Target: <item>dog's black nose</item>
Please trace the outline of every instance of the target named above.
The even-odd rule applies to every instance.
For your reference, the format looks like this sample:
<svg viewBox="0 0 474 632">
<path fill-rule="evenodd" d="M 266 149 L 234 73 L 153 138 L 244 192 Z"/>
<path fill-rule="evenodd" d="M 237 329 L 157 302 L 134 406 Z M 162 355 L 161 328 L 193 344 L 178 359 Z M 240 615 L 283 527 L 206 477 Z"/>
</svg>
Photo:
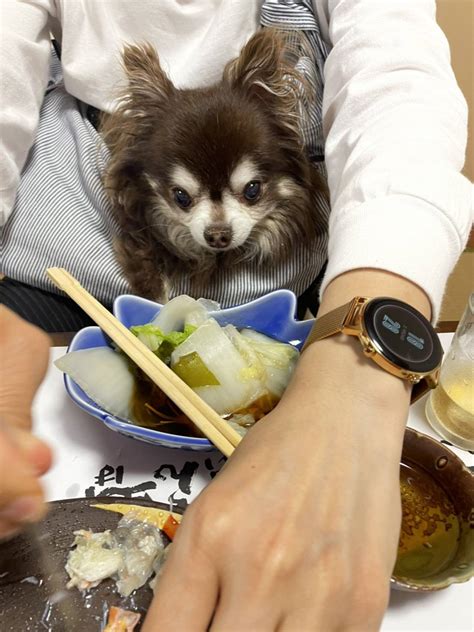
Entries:
<svg viewBox="0 0 474 632">
<path fill-rule="evenodd" d="M 229 246 L 231 242 L 232 238 L 232 231 L 231 227 L 227 224 L 213 224 L 205 229 L 204 233 L 204 237 L 207 243 L 213 248 L 219 249 L 223 249 Z"/>
</svg>

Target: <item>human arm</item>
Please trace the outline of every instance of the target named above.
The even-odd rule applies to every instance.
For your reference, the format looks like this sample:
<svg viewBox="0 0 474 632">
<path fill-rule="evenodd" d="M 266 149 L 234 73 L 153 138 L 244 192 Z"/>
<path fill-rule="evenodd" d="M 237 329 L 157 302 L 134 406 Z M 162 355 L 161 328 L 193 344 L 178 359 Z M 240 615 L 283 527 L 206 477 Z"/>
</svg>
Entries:
<svg viewBox="0 0 474 632">
<path fill-rule="evenodd" d="M 53 0 L 3 0 L 0 4 L 1 34 L 0 41 L 0 91 L 1 95 L 0 112 L 0 154 L 2 158 L 0 165 L 0 225 L 6 222 L 13 207 L 22 169 L 24 165 L 38 125 L 40 108 L 47 83 L 50 53 L 49 18 L 56 13 Z"/>
<path fill-rule="evenodd" d="M 49 339 L 43 332 L 27 323 L 5 307 L 0 305 L 0 538 L 12 535 L 18 531 L 24 523 L 40 518 L 44 514 L 43 493 L 39 478 L 51 465 L 51 454 L 49 448 L 31 433 L 31 407 L 34 396 L 46 371 L 49 352 Z"/>
<path fill-rule="evenodd" d="M 358 268 L 385 269 L 411 280 L 425 291 L 431 301 L 433 322 L 437 319 L 446 281 L 466 243 L 473 220 L 473 186 L 462 174 L 467 138 L 467 106 L 452 71 L 448 44 L 435 19 L 436 5 L 434 0 L 400 0 L 393 2 L 366 0 L 325 0 L 332 49 L 325 65 L 325 88 L 323 104 L 323 123 L 327 137 L 325 151 L 331 197 L 329 260 L 323 288 L 340 274 Z"/>
<path fill-rule="evenodd" d="M 212 630 L 319 630 L 360 630 L 366 632 L 378 629 L 388 599 L 389 579 L 394 564 L 400 524 L 399 460 L 409 401 L 408 384 L 382 371 L 362 355 L 354 339 L 340 335 L 311 345 L 303 354 L 291 384 L 277 408 L 252 429 L 217 478 L 186 511 L 143 632 L 173 625 L 176 629 L 205 631 L 217 605 Z M 338 278 L 326 290 L 321 309 L 327 311 L 352 299 L 356 288 L 366 295 L 388 294 L 411 303 L 429 317 L 429 303 L 420 289 L 395 275 L 377 271 L 354 271 Z"/>
</svg>

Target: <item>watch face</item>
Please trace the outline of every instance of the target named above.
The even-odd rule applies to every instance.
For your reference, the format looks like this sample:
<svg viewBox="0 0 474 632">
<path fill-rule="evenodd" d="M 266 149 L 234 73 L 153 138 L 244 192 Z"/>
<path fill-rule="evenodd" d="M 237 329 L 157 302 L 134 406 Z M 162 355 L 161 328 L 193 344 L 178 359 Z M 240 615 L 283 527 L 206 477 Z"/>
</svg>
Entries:
<svg viewBox="0 0 474 632">
<path fill-rule="evenodd" d="M 404 369 L 418 373 L 428 373 L 437 367 L 442 357 L 442 349 L 439 339 L 429 322 L 416 310 L 403 302 L 392 299 L 375 299 L 368 304 L 364 314 L 364 322 L 367 333 L 376 348 L 392 363 Z"/>
</svg>

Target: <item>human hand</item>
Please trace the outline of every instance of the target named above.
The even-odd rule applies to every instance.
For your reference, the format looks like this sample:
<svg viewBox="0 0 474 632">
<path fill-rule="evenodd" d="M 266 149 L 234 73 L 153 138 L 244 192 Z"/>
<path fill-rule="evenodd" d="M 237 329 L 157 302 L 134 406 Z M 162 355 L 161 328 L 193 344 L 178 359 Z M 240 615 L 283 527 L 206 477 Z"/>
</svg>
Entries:
<svg viewBox="0 0 474 632">
<path fill-rule="evenodd" d="M 0 306 L 0 538 L 12 536 L 20 529 L 22 524 L 39 519 L 44 512 L 43 492 L 38 478 L 47 471 L 51 464 L 51 453 L 49 448 L 31 433 L 31 405 L 35 394 L 44 376 L 47 366 L 49 354 L 49 339 L 42 331 L 26 322 L 4 306 Z"/>
<path fill-rule="evenodd" d="M 184 632 L 225 631 L 266 632 L 277 631 L 294 632 L 368 631 L 378 630 L 387 604 L 390 578 L 395 561 L 400 525 L 399 461 L 409 401 L 409 390 L 402 381 L 389 375 L 362 357 L 353 339 L 342 337 L 313 344 L 301 357 L 294 380 L 277 408 L 251 430 L 221 472 L 188 509 L 177 534 L 142 632 L 171 628 Z"/>
</svg>

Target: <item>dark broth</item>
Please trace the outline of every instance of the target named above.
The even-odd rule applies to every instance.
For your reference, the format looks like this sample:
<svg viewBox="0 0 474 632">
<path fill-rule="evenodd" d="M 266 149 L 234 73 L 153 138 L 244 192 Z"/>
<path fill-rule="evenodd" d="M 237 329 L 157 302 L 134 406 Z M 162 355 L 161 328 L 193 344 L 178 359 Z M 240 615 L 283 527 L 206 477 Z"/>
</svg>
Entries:
<svg viewBox="0 0 474 632">
<path fill-rule="evenodd" d="M 176 405 L 136 366 L 130 366 L 135 379 L 134 388 L 130 408 L 132 421 L 137 425 L 173 434 L 184 436 L 204 437 L 198 429 Z M 250 413 L 257 422 L 275 407 L 279 400 L 276 396 L 270 394 L 261 397 L 244 409 L 238 410 L 234 414 L 246 415 Z"/>
<path fill-rule="evenodd" d="M 395 576 L 401 578 L 405 577 L 416 580 L 432 576 L 447 567 L 456 554 L 460 532 L 460 526 L 453 503 L 442 487 L 438 485 L 430 475 L 417 466 L 402 464 L 400 472 L 400 483 L 402 503 L 402 521 L 397 560 L 394 571 Z"/>
<path fill-rule="evenodd" d="M 145 427 L 176 435 L 199 437 L 203 437 L 201 432 L 163 392 L 136 366 L 133 372 L 135 381 L 130 410 L 133 423 Z"/>
</svg>

